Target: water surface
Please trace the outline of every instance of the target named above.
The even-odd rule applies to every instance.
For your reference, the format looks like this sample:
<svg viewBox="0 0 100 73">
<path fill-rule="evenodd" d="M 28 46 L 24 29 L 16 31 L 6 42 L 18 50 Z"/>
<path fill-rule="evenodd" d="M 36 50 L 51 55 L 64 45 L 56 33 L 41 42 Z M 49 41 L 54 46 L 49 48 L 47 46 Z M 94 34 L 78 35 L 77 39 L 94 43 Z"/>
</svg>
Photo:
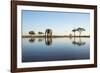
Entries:
<svg viewBox="0 0 100 73">
<path fill-rule="evenodd" d="M 90 40 L 89 38 L 85 38 L 81 37 L 83 38 L 22 38 L 22 62 L 33 62 L 48 61 L 54 61 L 69 60 L 78 60 L 89 59 L 90 57 Z"/>
</svg>

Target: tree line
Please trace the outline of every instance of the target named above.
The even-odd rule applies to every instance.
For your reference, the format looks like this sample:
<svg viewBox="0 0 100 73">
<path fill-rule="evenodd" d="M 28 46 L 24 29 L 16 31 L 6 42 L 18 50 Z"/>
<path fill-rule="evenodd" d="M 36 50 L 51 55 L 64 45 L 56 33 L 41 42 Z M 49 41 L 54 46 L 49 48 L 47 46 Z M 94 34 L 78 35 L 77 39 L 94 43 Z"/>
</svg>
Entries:
<svg viewBox="0 0 100 73">
<path fill-rule="evenodd" d="M 76 29 L 75 28 L 71 31 L 74 33 L 74 38 L 76 36 L 75 33 L 78 32 L 79 32 L 79 36 L 81 36 L 81 34 L 84 30 L 85 32 L 85 29 L 80 27 Z M 29 33 L 31 36 L 37 34 L 33 31 L 29 31 Z M 41 35 L 45 33 L 39 31 L 39 32 L 37 33 Z"/>
</svg>

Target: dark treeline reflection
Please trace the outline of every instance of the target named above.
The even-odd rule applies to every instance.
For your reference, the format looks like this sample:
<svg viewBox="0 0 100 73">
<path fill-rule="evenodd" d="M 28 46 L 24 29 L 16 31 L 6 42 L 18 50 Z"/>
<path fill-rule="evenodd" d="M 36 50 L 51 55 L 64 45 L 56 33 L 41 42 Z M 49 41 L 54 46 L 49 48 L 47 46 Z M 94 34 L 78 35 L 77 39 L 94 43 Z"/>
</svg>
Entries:
<svg viewBox="0 0 100 73">
<path fill-rule="evenodd" d="M 38 42 L 42 42 L 43 40 L 43 38 L 40 38 L 39 37 Z"/>
<path fill-rule="evenodd" d="M 73 46 L 74 45 L 81 46 L 85 45 L 86 42 L 85 42 L 81 40 L 83 38 L 79 37 L 77 42 L 75 37 L 74 36 L 74 41 L 72 41 Z"/>
<path fill-rule="evenodd" d="M 31 43 L 35 42 L 35 38 L 29 38 L 29 42 Z"/>
<path fill-rule="evenodd" d="M 83 41 L 81 37 L 76 37 L 78 38 L 72 37 L 74 38 L 70 37 L 69 38 L 70 40 L 74 46 L 77 45 L 78 46 L 82 46 L 86 44 L 87 43 Z M 38 38 L 38 42 L 44 42 L 43 40 L 45 40 L 45 41 L 45 45 L 49 46 L 52 45 L 53 39 L 54 38 L 48 37 L 44 38 Z M 29 42 L 32 43 L 34 43 L 37 38 L 29 38 Z"/>
</svg>

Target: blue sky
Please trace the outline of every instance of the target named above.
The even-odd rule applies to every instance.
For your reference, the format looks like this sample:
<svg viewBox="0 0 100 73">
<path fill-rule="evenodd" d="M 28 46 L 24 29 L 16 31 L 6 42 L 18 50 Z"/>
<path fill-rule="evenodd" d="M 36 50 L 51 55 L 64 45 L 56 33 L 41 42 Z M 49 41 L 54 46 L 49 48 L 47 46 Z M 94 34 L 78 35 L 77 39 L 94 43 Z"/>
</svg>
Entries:
<svg viewBox="0 0 100 73">
<path fill-rule="evenodd" d="M 62 35 L 66 34 L 68 35 L 74 27 L 75 28 L 81 27 L 85 28 L 86 32 L 85 30 L 85 33 L 89 33 L 90 27 L 89 29 L 90 25 L 90 14 L 88 13 L 80 13 L 76 12 L 78 13 L 74 12 L 73 13 L 71 12 L 62 12 L 46 11 L 42 11 L 26 10 L 22 10 L 22 31 L 25 35 L 26 34 L 30 31 L 32 30 L 36 32 L 36 33 L 40 31 L 45 32 L 45 31 L 47 28 L 52 29 L 54 35 L 55 34 L 62 34 Z"/>
</svg>

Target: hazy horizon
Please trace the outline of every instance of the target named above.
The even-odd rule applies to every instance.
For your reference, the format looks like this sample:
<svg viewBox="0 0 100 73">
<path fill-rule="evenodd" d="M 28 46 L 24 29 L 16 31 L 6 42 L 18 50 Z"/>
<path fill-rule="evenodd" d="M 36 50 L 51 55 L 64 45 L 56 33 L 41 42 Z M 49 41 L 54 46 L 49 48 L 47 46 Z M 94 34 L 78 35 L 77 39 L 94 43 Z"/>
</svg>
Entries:
<svg viewBox="0 0 100 73">
<path fill-rule="evenodd" d="M 82 34 L 89 35 L 90 29 L 90 14 L 88 13 L 82 13 L 76 12 L 78 13 L 74 12 L 73 13 L 71 12 L 62 12 L 46 11 L 42 11 L 26 10 L 22 10 L 22 19 L 21 17 L 22 21 L 22 35 L 27 35 L 29 31 L 34 31 L 36 33 L 40 32 L 38 31 L 42 32 L 46 32 L 44 31 L 49 28 L 50 29 L 53 31 L 53 35 L 69 35 L 69 33 L 73 34 L 72 31 L 75 27 L 76 28 L 81 27 L 85 29 L 87 31 L 82 32 Z M 76 32 L 76 36 L 77 35 L 80 33 Z"/>
</svg>

